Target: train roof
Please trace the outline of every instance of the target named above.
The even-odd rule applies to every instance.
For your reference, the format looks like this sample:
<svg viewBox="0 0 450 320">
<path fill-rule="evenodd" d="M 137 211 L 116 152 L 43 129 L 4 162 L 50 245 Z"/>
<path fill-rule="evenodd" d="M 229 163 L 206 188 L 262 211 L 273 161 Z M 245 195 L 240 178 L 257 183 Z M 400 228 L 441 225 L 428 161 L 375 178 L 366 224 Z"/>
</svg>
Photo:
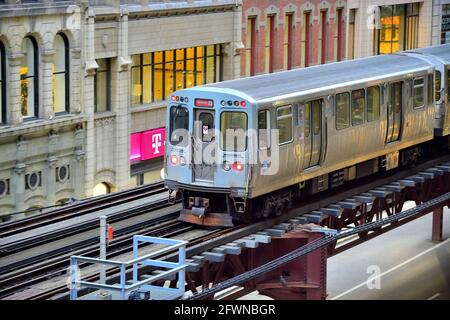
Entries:
<svg viewBox="0 0 450 320">
<path fill-rule="evenodd" d="M 416 49 L 408 51 L 407 52 L 417 53 L 421 54 L 434 56 L 440 59 L 446 64 L 450 64 L 450 44 L 445 44 L 443 45 L 431 46 L 431 47 Z"/>
<path fill-rule="evenodd" d="M 302 92 L 349 83 L 356 82 L 363 82 L 367 80 L 379 78 L 400 73 L 404 73 L 431 67 L 431 65 L 425 61 L 410 56 L 393 54 L 394 55 L 383 55 L 339 62 L 292 70 L 221 82 L 197 87 L 199 91 L 203 88 L 209 88 L 206 90 L 217 91 L 214 89 L 230 89 L 241 93 L 252 98 L 256 101 L 266 100 L 270 100 L 276 97 L 280 98 L 284 96 L 294 95 Z"/>
</svg>

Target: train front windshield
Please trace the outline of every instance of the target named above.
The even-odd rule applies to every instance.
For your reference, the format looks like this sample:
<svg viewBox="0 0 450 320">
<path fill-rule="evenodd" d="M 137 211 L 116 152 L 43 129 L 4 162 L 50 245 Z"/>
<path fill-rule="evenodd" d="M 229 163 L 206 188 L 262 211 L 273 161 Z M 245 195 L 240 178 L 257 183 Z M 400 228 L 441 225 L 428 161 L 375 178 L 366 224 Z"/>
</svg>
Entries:
<svg viewBox="0 0 450 320">
<path fill-rule="evenodd" d="M 189 128 L 189 112 L 187 108 L 182 106 L 172 106 L 170 110 L 170 143 L 175 146 L 179 146 L 186 147 L 188 143 L 187 134 L 186 134 Z"/>
<path fill-rule="evenodd" d="M 221 135 L 220 146 L 222 150 L 227 151 L 242 152 L 247 149 L 247 114 L 243 112 L 230 111 L 226 111 L 221 113 Z"/>
</svg>

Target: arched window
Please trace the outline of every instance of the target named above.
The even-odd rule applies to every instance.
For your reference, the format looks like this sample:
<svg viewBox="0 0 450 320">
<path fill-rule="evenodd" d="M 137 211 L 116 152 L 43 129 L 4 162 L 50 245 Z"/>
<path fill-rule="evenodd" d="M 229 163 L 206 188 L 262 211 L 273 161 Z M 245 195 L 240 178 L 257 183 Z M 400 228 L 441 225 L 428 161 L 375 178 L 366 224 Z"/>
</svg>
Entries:
<svg viewBox="0 0 450 320">
<path fill-rule="evenodd" d="M 2 43 L 0 41 L 0 125 L 2 124 L 6 124 L 7 120 L 6 99 L 6 72 L 5 67 L 6 69 L 5 56 L 5 49 Z"/>
<path fill-rule="evenodd" d="M 62 113 L 69 112 L 70 105 L 69 102 L 69 63 L 70 59 L 69 54 L 69 44 L 67 38 L 64 34 L 58 34 L 56 35 L 54 43 L 55 53 L 55 60 L 52 66 L 53 78 L 52 76 L 53 88 L 53 109 L 54 113 Z"/>
<path fill-rule="evenodd" d="M 24 39 L 22 46 L 22 50 L 23 56 L 20 69 L 21 80 L 20 87 L 20 93 L 21 111 L 22 115 L 25 119 L 30 118 L 37 118 L 39 109 L 38 98 L 38 57 L 38 47 L 35 39 L 29 36 Z"/>
</svg>

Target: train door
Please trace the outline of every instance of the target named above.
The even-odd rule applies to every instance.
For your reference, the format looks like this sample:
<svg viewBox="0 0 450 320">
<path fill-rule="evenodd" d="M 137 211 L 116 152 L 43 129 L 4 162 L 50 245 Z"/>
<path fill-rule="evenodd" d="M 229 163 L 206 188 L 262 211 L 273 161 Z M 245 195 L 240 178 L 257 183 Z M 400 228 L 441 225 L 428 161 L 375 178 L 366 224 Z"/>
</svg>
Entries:
<svg viewBox="0 0 450 320">
<path fill-rule="evenodd" d="M 387 106 L 387 134 L 386 143 L 394 142 L 400 140 L 401 134 L 403 114 L 403 81 L 398 81 L 400 82 L 391 83 L 389 89 L 389 95 L 390 95 Z"/>
<path fill-rule="evenodd" d="M 307 102 L 302 106 L 300 106 L 299 115 L 303 115 L 303 124 L 304 150 L 303 155 L 304 153 L 303 169 L 313 167 L 319 165 L 321 156 L 322 146 L 322 107 L 323 101 L 320 99 Z"/>
<path fill-rule="evenodd" d="M 193 169 L 194 181 L 207 182 L 212 182 L 214 178 L 215 150 L 212 144 L 215 144 L 215 138 L 214 111 L 210 110 L 196 109 L 195 112 L 193 155 L 194 159 L 193 164 Z"/>
</svg>

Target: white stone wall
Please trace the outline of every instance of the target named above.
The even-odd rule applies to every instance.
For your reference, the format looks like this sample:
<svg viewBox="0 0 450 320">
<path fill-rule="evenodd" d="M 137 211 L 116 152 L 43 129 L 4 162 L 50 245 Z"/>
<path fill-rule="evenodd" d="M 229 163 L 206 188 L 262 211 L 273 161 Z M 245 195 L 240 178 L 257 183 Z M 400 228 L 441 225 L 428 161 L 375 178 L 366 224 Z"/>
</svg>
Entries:
<svg viewBox="0 0 450 320">
<path fill-rule="evenodd" d="M 0 217 L 8 212 L 26 210 L 31 207 L 50 206 L 61 200 L 73 197 L 80 198 L 84 196 L 84 188 L 78 187 L 79 177 L 77 173 L 84 173 L 84 164 L 83 160 L 85 147 L 84 134 L 85 115 L 80 110 L 81 69 L 80 8 L 72 5 L 56 6 L 44 2 L 27 9 L 18 3 L 13 6 L 0 5 L 0 40 L 4 44 L 6 53 L 7 123 L 0 127 L 0 179 L 10 179 L 10 194 L 0 198 Z M 38 49 L 39 119 L 24 122 L 20 108 L 20 64 L 22 56 L 22 43 L 26 36 L 31 36 L 37 41 Z M 53 114 L 52 89 L 52 65 L 55 58 L 54 39 L 59 31 L 68 37 L 70 52 L 70 92 L 69 96 L 70 114 L 58 115 Z M 41 172 L 41 186 L 35 190 L 25 189 L 25 176 L 33 172 Z M 56 168 L 63 165 L 70 165 L 70 179 L 64 182 L 56 182 Z"/>
<path fill-rule="evenodd" d="M 432 45 L 437 45 L 441 43 L 441 36 L 442 10 L 442 6 L 446 4 L 450 4 L 450 0 L 433 0 L 432 15 L 433 16 L 432 21 Z"/>
</svg>

